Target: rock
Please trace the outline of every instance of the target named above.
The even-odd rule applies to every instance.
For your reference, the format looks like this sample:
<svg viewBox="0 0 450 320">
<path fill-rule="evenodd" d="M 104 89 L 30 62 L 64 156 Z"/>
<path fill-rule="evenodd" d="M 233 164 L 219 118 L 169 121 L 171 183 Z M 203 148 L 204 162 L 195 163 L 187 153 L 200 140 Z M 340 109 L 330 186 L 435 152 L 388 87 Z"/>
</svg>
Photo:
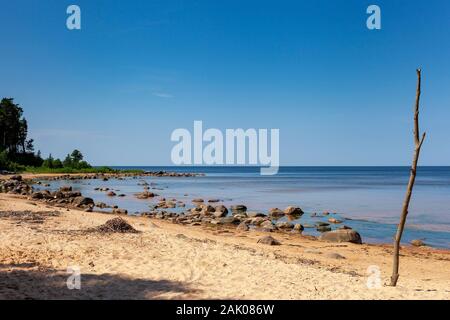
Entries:
<svg viewBox="0 0 450 320">
<path fill-rule="evenodd" d="M 294 228 L 294 225 L 292 223 L 288 222 L 277 222 L 275 226 L 279 229 L 290 229 Z"/>
<path fill-rule="evenodd" d="M 37 200 L 45 198 L 44 197 L 44 195 L 40 192 L 34 192 L 31 194 L 31 198 L 33 199 L 37 199 Z"/>
<path fill-rule="evenodd" d="M 119 194 L 118 197 L 125 197 L 127 195 L 123 194 Z"/>
<path fill-rule="evenodd" d="M 236 229 L 239 231 L 248 231 L 249 229 L 248 225 L 244 222 L 243 222 L 239 224 Z"/>
<path fill-rule="evenodd" d="M 228 209 L 223 205 L 218 205 L 217 207 L 216 205 L 213 215 L 218 218 L 225 217 L 228 213 Z"/>
<path fill-rule="evenodd" d="M 227 216 L 229 217 L 223 217 L 219 219 L 220 224 L 234 224 L 238 222 L 239 222 L 239 220 L 232 216 Z"/>
<path fill-rule="evenodd" d="M 256 218 L 251 218 L 250 220 L 250 224 L 255 225 L 259 225 L 265 221 L 266 221 L 265 218 L 261 217 L 254 217 Z"/>
<path fill-rule="evenodd" d="M 247 207 L 244 205 L 234 205 L 232 206 L 231 207 L 231 211 L 234 213 L 240 213 L 245 212 L 247 211 Z"/>
<path fill-rule="evenodd" d="M 116 193 L 112 191 L 109 191 L 107 194 L 107 196 L 112 197 L 116 196 Z"/>
<path fill-rule="evenodd" d="M 112 213 L 117 214 L 126 214 L 129 212 L 125 209 L 116 208 L 114 209 L 113 209 Z"/>
<path fill-rule="evenodd" d="M 301 208 L 292 206 L 288 206 L 284 211 L 285 214 L 288 215 L 303 215 L 304 213 Z"/>
<path fill-rule="evenodd" d="M 20 175 L 14 175 L 9 178 L 11 180 L 18 181 L 22 181 L 22 176 Z"/>
<path fill-rule="evenodd" d="M 259 243 L 269 245 L 281 245 L 281 243 L 272 237 L 270 236 L 266 236 L 261 238 L 256 242 Z"/>
<path fill-rule="evenodd" d="M 348 230 L 353 229 L 351 227 L 344 225 L 341 226 L 337 229 L 344 230 Z"/>
<path fill-rule="evenodd" d="M 353 243 L 360 244 L 363 242 L 359 233 L 353 230 L 349 229 L 339 229 L 334 231 L 324 232 L 319 238 L 319 240 L 327 241 L 332 242 L 349 242 Z"/>
<path fill-rule="evenodd" d="M 301 233 L 305 230 L 304 229 L 303 225 L 299 224 L 295 224 L 293 230 L 294 231 Z"/>
<path fill-rule="evenodd" d="M 319 221 L 319 222 L 314 223 L 316 224 L 316 226 L 320 227 L 329 226 L 329 223 Z"/>
<path fill-rule="evenodd" d="M 328 258 L 335 259 L 345 259 L 345 257 L 337 253 L 326 253 L 324 256 Z"/>
<path fill-rule="evenodd" d="M 247 212 L 247 216 L 251 218 L 260 217 L 264 217 L 266 216 L 262 213 L 254 212 Z"/>
<path fill-rule="evenodd" d="M 258 226 L 261 228 L 265 231 L 269 231 L 269 232 L 274 230 L 276 229 L 272 222 L 272 221 L 267 220 L 263 222 Z"/>
<path fill-rule="evenodd" d="M 279 218 L 284 216 L 285 214 L 284 212 L 277 208 L 271 208 L 269 211 L 269 216 L 273 217 L 274 218 Z"/>
<path fill-rule="evenodd" d="M 89 207 L 84 210 L 86 212 L 92 212 L 93 211 L 92 207 Z"/>
<path fill-rule="evenodd" d="M 331 213 L 327 211 L 324 211 L 322 214 L 322 215 L 327 216 Z"/>
<path fill-rule="evenodd" d="M 215 212 L 215 208 L 210 205 L 207 205 L 203 204 L 199 206 L 201 209 L 201 213 L 206 214 Z"/>
<path fill-rule="evenodd" d="M 419 239 L 416 239 L 411 241 L 411 245 L 418 247 L 425 246 L 427 245 L 423 242 L 423 241 Z"/>
<path fill-rule="evenodd" d="M 72 190 L 72 186 L 61 186 L 59 190 L 61 192 L 71 192 Z"/>
<path fill-rule="evenodd" d="M 335 224 L 339 224 L 343 222 L 343 221 L 333 218 L 329 218 L 328 221 L 331 223 Z"/>
<path fill-rule="evenodd" d="M 209 199 L 208 202 L 211 203 L 216 203 L 221 201 L 218 199 Z"/>
<path fill-rule="evenodd" d="M 103 209 L 108 207 L 108 205 L 102 202 L 98 202 L 100 203 L 96 203 L 95 206 L 99 208 Z"/>
<path fill-rule="evenodd" d="M 318 232 L 329 232 L 331 231 L 331 227 L 327 226 L 317 226 L 316 229 Z"/>
<path fill-rule="evenodd" d="M 92 198 L 85 197 L 81 196 L 74 198 L 72 204 L 76 206 L 94 205 L 94 202 Z"/>
<path fill-rule="evenodd" d="M 203 199 L 197 198 L 195 199 L 193 199 L 192 202 L 195 203 L 202 203 L 205 201 Z"/>
<path fill-rule="evenodd" d="M 153 193 L 148 191 L 144 191 L 144 192 L 136 194 L 136 198 L 139 199 L 145 199 L 152 198 L 156 196 L 157 196 L 157 195 Z"/>
</svg>

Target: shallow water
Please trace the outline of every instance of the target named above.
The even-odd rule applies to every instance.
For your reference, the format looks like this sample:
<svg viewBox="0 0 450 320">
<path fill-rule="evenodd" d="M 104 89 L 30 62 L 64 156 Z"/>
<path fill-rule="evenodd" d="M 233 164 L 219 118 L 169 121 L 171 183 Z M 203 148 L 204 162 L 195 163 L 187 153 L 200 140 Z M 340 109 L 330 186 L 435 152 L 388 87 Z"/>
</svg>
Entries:
<svg viewBox="0 0 450 320">
<path fill-rule="evenodd" d="M 269 208 L 277 207 L 283 209 L 290 205 L 300 206 L 305 212 L 299 221 L 304 224 L 313 224 L 318 221 L 325 221 L 330 217 L 345 219 L 344 223 L 360 232 L 365 242 L 390 243 L 395 232 L 409 176 L 409 168 L 405 167 L 282 167 L 277 176 L 259 176 L 259 168 L 253 167 L 139 167 L 145 170 L 154 171 L 203 172 L 207 176 L 182 178 L 166 177 L 148 177 L 144 178 L 102 181 L 94 180 L 70 181 L 76 190 L 80 190 L 84 195 L 109 204 L 116 204 L 132 213 L 149 211 L 149 204 L 156 203 L 156 200 L 138 200 L 132 194 L 143 191 L 143 187 L 138 185 L 141 180 L 156 183 L 154 192 L 168 199 L 173 198 L 184 201 L 190 207 L 192 198 L 220 199 L 228 206 L 234 204 L 245 204 L 249 211 L 267 212 Z M 418 172 L 406 228 L 403 238 L 405 243 L 413 239 L 423 239 L 427 244 L 438 247 L 450 248 L 450 167 L 420 167 Z M 123 198 L 108 198 L 104 192 L 94 191 L 94 187 L 107 187 L 128 195 Z M 51 182 L 51 189 L 55 189 L 69 182 L 61 181 Z M 324 210 L 334 213 L 327 217 L 311 217 L 316 212 L 320 215 Z M 317 235 L 315 229 L 306 228 L 304 233 Z"/>
</svg>

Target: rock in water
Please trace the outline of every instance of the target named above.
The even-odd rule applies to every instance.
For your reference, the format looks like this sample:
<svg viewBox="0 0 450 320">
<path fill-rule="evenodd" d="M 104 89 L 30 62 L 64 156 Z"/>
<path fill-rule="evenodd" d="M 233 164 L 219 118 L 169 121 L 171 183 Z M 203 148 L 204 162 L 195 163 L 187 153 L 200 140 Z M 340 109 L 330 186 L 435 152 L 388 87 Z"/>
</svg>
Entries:
<svg viewBox="0 0 450 320">
<path fill-rule="evenodd" d="M 226 217 L 228 213 L 228 209 L 223 205 L 218 205 L 217 207 L 216 205 L 213 215 L 218 218 L 225 217 Z"/>
<path fill-rule="evenodd" d="M 304 226 L 300 224 L 295 224 L 293 230 L 294 231 L 301 233 L 304 231 Z"/>
<path fill-rule="evenodd" d="M 423 242 L 423 241 L 419 239 L 414 239 L 416 240 L 412 240 L 411 243 L 414 246 L 419 247 L 427 245 Z"/>
<path fill-rule="evenodd" d="M 92 198 L 85 197 L 81 196 L 75 197 L 72 203 L 73 205 L 77 206 L 90 205 L 94 205 L 94 202 Z"/>
<path fill-rule="evenodd" d="M 316 229 L 318 232 L 330 232 L 332 230 L 331 227 L 327 226 L 317 226 Z"/>
<path fill-rule="evenodd" d="M 303 215 L 304 212 L 303 212 L 301 208 L 292 206 L 288 206 L 284 211 L 285 214 L 288 215 Z"/>
<path fill-rule="evenodd" d="M 269 211 L 269 216 L 274 217 L 272 218 L 277 218 L 282 217 L 286 214 L 284 212 L 277 208 L 271 208 Z"/>
<path fill-rule="evenodd" d="M 231 207 L 231 211 L 234 213 L 240 213 L 245 212 L 247 211 L 247 207 L 244 205 L 234 205 L 232 206 Z"/>
<path fill-rule="evenodd" d="M 270 236 L 266 236 L 264 237 L 259 239 L 257 243 L 259 243 L 269 245 L 281 245 L 281 243 L 272 237 Z"/>
<path fill-rule="evenodd" d="M 350 229 L 339 229 L 334 231 L 324 232 L 319 238 L 319 240 L 322 240 L 332 242 L 349 242 L 359 244 L 363 243 L 360 234 L 354 230 Z"/>
</svg>

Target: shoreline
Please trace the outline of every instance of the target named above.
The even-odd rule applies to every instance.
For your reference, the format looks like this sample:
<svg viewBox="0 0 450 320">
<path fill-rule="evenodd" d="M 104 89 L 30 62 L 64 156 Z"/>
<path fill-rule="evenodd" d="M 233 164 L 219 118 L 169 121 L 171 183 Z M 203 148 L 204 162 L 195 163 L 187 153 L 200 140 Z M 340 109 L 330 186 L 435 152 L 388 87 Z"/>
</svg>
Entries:
<svg viewBox="0 0 450 320">
<path fill-rule="evenodd" d="M 205 173 L 197 173 L 185 172 L 181 173 L 169 171 L 148 171 L 146 172 L 126 172 L 104 173 L 26 173 L 19 175 L 24 182 L 31 186 L 34 184 L 41 185 L 41 181 L 51 181 L 60 180 L 62 181 L 94 179 L 106 181 L 110 179 L 120 179 L 132 177 L 170 177 L 179 178 L 186 177 L 205 176 Z M 154 220 L 168 219 L 172 223 L 176 223 L 187 224 L 178 215 L 174 215 L 170 212 L 165 211 L 165 209 L 175 208 L 169 205 L 174 203 L 178 208 L 178 203 L 182 203 L 184 209 L 185 203 L 176 199 L 167 199 L 156 194 L 141 198 L 139 195 L 146 194 L 152 194 L 146 184 L 141 184 L 144 188 L 144 192 L 135 194 L 136 199 L 156 199 L 159 203 L 156 205 L 151 204 L 152 209 L 148 212 L 140 212 L 139 215 Z M 86 212 L 95 212 L 103 214 L 116 214 L 130 216 L 136 216 L 137 214 L 129 214 L 128 208 L 112 207 L 100 202 L 98 203 L 106 205 L 96 210 L 98 202 L 89 206 L 81 205 L 83 206 L 73 205 L 67 201 L 55 203 L 51 202 L 47 202 L 48 198 L 43 198 L 46 204 L 59 208 L 68 208 L 77 210 L 90 209 Z M 344 221 L 358 221 L 376 223 L 374 220 L 351 218 L 341 214 L 340 215 L 343 219 L 338 226 L 346 228 Z M 204 207 L 216 204 L 216 200 L 212 201 L 203 201 L 202 198 L 200 202 L 191 201 L 197 207 Z M 274 225 L 275 229 L 271 230 L 264 230 L 269 234 L 275 233 L 276 234 L 281 233 L 285 234 L 290 229 L 278 228 Z M 378 245 L 387 247 L 392 246 L 391 242 L 372 241 L 374 242 L 363 242 L 372 245 Z M 424 243 L 418 246 L 428 247 L 437 250 L 446 251 L 450 252 L 450 248 L 435 246 L 431 246 Z M 0 182 L 9 180 L 19 174 L 8 174 L 6 175 L 0 175 Z M 225 229 L 232 229 L 238 225 L 220 223 L 216 226 Z M 205 221 L 195 221 L 198 216 L 195 216 L 189 222 L 196 226 Z M 329 213 L 324 213 L 318 214 L 314 213 L 314 217 L 327 217 Z M 402 247 L 413 246 L 411 243 L 402 242 Z M 304 235 L 304 236 L 318 239 L 320 236 L 310 235 Z M 198 213 L 199 210 L 190 209 L 186 212 Z M 279 217 L 272 217 L 269 212 L 266 217 L 278 219 Z M 107 208 L 112 211 L 98 210 Z M 272 208 L 278 211 L 284 211 L 277 208 Z M 332 221 L 328 225 L 335 225 Z M 164 214 L 161 216 L 157 210 Z M 259 228 L 259 225 L 252 225 Z M 27 197 L 32 196 L 27 193 Z M 123 195 L 113 195 L 120 197 Z M 46 187 L 45 182 L 42 186 Z M 235 212 L 231 213 L 234 217 Z M 80 193 L 79 196 L 85 196 Z"/>
<path fill-rule="evenodd" d="M 282 244 L 278 246 L 267 246 L 256 241 L 267 234 L 259 231 L 245 233 L 234 230 L 217 230 L 209 228 L 177 225 L 166 221 L 141 217 L 121 216 L 138 230 L 140 234 L 87 234 L 80 231 L 100 225 L 117 215 L 58 208 L 59 216 L 46 218 L 43 223 L 35 225 L 24 221 L 14 221 L 0 218 L 0 298 L 67 299 L 89 298 L 94 299 L 327 299 L 450 299 L 450 281 L 447 270 L 450 266 L 450 251 L 428 248 L 402 247 L 401 274 L 398 288 L 386 287 L 391 269 L 391 247 L 382 245 L 330 243 L 314 240 L 307 237 L 293 237 L 286 234 L 277 234 L 273 236 Z M 12 195 L 0 194 L 0 211 L 55 211 L 54 207 Z M 71 291 L 66 288 L 67 268 L 71 265 L 79 265 L 87 281 L 104 281 L 101 287 L 88 283 L 86 290 Z M 382 288 L 367 289 L 368 268 L 373 265 L 379 266 Z M 36 273 L 45 280 L 52 276 L 62 281 L 40 288 L 23 280 Z"/>
</svg>

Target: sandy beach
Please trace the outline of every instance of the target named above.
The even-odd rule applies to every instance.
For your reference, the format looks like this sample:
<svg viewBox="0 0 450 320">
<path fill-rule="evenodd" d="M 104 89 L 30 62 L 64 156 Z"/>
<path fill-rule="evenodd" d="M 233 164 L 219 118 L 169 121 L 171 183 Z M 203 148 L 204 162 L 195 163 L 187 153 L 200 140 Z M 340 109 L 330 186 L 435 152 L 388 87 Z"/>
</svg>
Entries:
<svg viewBox="0 0 450 320">
<path fill-rule="evenodd" d="M 16 195 L 0 194 L 0 212 L 20 212 L 28 210 L 37 214 L 26 217 L 5 215 L 0 218 L 0 299 L 450 299 L 450 251 L 424 247 L 404 246 L 401 252 L 400 280 L 396 288 L 387 286 L 391 271 L 391 246 L 347 243 L 330 243 L 299 235 L 271 233 L 282 245 L 270 246 L 258 243 L 258 239 L 267 236 L 267 232 L 240 232 L 235 229 L 221 229 L 203 226 L 185 226 L 146 217 L 121 216 L 140 233 L 108 233 L 88 232 L 118 215 L 106 214 L 54 207 Z M 67 271 L 69 267 L 81 269 L 81 290 L 69 290 L 66 283 L 70 275 Z M 379 270 L 381 286 L 377 287 L 377 270 Z"/>
</svg>

